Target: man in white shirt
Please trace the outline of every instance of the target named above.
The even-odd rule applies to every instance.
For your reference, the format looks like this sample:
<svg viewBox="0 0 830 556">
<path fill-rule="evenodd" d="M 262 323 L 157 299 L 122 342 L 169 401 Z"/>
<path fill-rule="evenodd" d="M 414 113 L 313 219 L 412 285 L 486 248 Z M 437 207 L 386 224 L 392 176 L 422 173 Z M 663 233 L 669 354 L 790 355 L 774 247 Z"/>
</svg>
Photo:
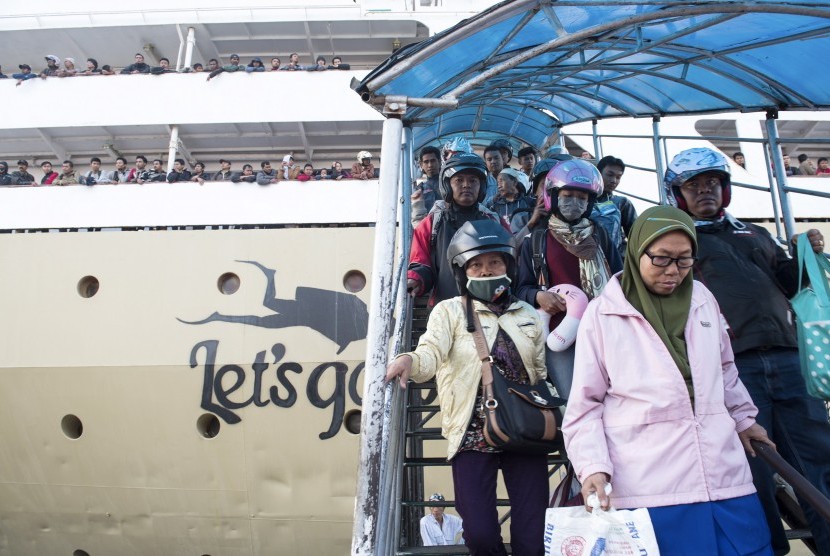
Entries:
<svg viewBox="0 0 830 556">
<path fill-rule="evenodd" d="M 437 546 L 463 544 L 462 534 L 463 530 L 462 522 L 461 518 L 450 514 L 445 514 L 443 505 L 436 507 L 428 507 L 430 513 L 421 519 L 420 524 L 421 535 L 424 546 Z M 445 502 L 444 496 L 438 493 L 436 493 L 430 496 L 429 501 Z"/>
</svg>

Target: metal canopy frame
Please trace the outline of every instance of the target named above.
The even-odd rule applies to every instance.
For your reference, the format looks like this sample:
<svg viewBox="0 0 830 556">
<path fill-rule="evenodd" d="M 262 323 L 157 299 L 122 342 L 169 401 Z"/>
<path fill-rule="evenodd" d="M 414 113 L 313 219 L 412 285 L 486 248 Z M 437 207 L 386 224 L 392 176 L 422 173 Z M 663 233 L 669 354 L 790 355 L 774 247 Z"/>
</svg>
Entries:
<svg viewBox="0 0 830 556">
<path fill-rule="evenodd" d="M 441 137 L 438 124 L 454 111 L 464 109 L 468 124 L 463 128 L 481 133 L 492 131 L 484 120 L 491 106 L 510 102 L 553 115 L 553 127 L 611 117 L 659 117 L 677 114 L 798 109 L 815 110 L 830 108 L 830 81 L 812 72 L 808 81 L 783 60 L 819 60 L 830 48 L 830 5 L 803 2 L 787 3 L 760 1 L 751 3 L 715 1 L 702 4 L 682 2 L 579 0 L 515 0 L 502 3 L 430 39 L 403 49 L 352 87 L 368 101 L 381 106 L 387 96 L 405 97 L 404 125 L 414 127 L 416 149 Z M 516 113 L 515 137 L 529 144 L 538 144 L 539 135 L 523 114 Z M 445 100 L 438 106 L 420 101 Z"/>
<path fill-rule="evenodd" d="M 790 238 L 794 228 L 775 117 L 783 109 L 817 110 L 830 108 L 830 78 L 816 71 L 804 80 L 797 71 L 830 52 L 830 4 L 780 3 L 757 0 L 751 4 L 717 1 L 700 4 L 675 2 L 591 0 L 515 0 L 502 3 L 422 43 L 404 47 L 352 88 L 386 115 L 381 154 L 381 197 L 379 201 L 361 426 L 361 454 L 352 549 L 352 556 L 381 556 L 397 542 L 384 534 L 390 519 L 397 521 L 396 498 L 390 492 L 390 438 L 401 433 L 385 417 L 398 411 L 391 395 L 397 384 L 384 385 L 394 302 L 394 283 L 401 289 L 406 279 L 402 264 L 397 277 L 393 271 L 396 208 L 407 206 L 412 176 L 399 171 L 402 161 L 411 173 L 411 151 L 457 132 L 480 140 L 497 136 L 514 138 L 539 147 L 564 125 L 613 117 L 652 117 L 656 174 L 661 177 L 665 163 L 661 146 L 660 118 L 666 115 L 765 110 L 771 157 L 776 174 L 777 192 L 771 187 L 773 207 L 779 198 L 782 218 Z M 402 212 L 401 221 L 408 221 L 408 211 Z M 800 63 L 787 65 L 785 57 Z M 410 318 L 402 308 L 401 319 Z"/>
</svg>

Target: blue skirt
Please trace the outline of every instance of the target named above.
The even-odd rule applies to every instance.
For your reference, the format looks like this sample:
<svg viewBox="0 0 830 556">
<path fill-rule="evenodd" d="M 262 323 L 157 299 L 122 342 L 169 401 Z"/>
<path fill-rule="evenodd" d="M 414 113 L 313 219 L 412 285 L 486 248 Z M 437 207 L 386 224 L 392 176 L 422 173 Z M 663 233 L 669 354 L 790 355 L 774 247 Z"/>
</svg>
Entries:
<svg viewBox="0 0 830 556">
<path fill-rule="evenodd" d="M 696 503 L 654 508 L 648 508 L 655 532 L 661 556 L 772 556 L 773 552 L 770 542 L 770 534 L 762 508 L 756 494 L 720 501 Z"/>
</svg>

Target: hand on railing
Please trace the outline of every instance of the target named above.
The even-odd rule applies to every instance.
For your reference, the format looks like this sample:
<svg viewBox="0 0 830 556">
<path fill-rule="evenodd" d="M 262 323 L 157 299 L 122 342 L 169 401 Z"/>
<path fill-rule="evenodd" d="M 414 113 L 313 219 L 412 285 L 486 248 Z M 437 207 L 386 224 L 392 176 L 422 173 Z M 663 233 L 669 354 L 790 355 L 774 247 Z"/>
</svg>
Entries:
<svg viewBox="0 0 830 556">
<path fill-rule="evenodd" d="M 411 374 L 412 362 L 412 358 L 408 355 L 403 355 L 393 360 L 388 366 L 385 380 L 388 382 L 396 378 L 399 378 L 400 386 L 404 390 Z"/>
<path fill-rule="evenodd" d="M 745 450 L 750 456 L 754 457 L 757 455 L 753 449 L 754 443 L 763 443 L 770 446 L 773 450 L 777 449 L 775 445 L 769 438 L 765 429 L 756 423 L 755 422 L 752 426 L 738 434 L 741 442 Z"/>
</svg>

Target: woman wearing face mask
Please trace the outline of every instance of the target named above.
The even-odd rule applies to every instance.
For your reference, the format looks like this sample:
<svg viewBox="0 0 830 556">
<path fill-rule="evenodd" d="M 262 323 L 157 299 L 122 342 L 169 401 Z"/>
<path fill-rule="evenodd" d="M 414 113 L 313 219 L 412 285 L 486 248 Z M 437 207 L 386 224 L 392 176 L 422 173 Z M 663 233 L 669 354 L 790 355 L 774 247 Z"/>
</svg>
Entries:
<svg viewBox="0 0 830 556">
<path fill-rule="evenodd" d="M 463 519 L 465 543 L 472 555 L 506 555 L 500 531 L 496 494 L 497 471 L 501 469 L 511 506 L 511 542 L 513 554 L 539 556 L 543 555 L 544 517 L 549 495 L 546 456 L 502 452 L 489 446 L 483 436 L 484 417 L 481 384 L 481 364 L 469 326 L 473 319 L 473 310 L 477 314 L 493 360 L 493 372 L 500 372 L 515 381 L 534 384 L 545 379 L 542 327 L 537 312 L 529 305 L 513 297 L 511 287 L 515 273 L 515 249 L 512 236 L 498 223 L 490 220 L 477 220 L 464 223 L 454 235 L 447 250 L 447 260 L 453 269 L 461 295 L 438 303 L 430 314 L 426 332 L 422 335 L 415 351 L 399 355 L 387 368 L 386 380 L 397 378 L 404 389 L 408 380 L 423 382 L 435 377 L 442 417 L 442 435 L 448 440 L 448 458 L 452 463 L 456 509 Z"/>
<path fill-rule="evenodd" d="M 612 274 L 622 270 L 622 260 L 606 231 L 589 219 L 596 198 L 603 192 L 603 181 L 599 171 L 589 162 L 578 158 L 560 162 L 550 169 L 545 179 L 542 200 L 549 217 L 543 219 L 522 242 L 519 254 L 517 297 L 551 314 L 550 329 L 556 328 L 565 317 L 567 308 L 564 299 L 547 290 L 554 285 L 569 284 L 579 287 L 591 300 L 599 294 Z M 573 375 L 574 345 L 565 350 L 558 352 L 546 350 L 546 361 L 549 374 L 561 398 L 568 399 Z"/>
</svg>

